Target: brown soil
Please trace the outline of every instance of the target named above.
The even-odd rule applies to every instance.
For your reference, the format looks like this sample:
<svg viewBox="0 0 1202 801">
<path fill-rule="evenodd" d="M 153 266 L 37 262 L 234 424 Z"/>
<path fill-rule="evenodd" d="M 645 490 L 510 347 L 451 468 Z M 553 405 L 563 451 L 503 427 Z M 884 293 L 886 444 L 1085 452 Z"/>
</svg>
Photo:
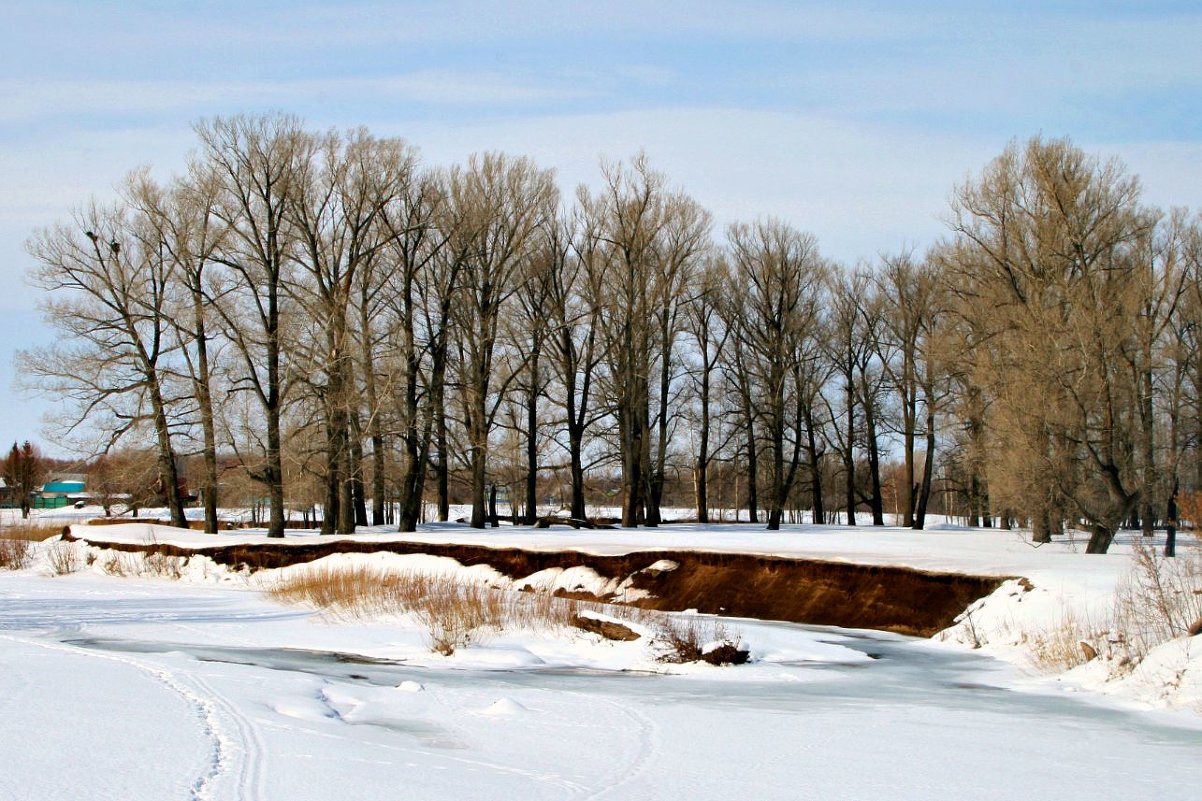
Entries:
<svg viewBox="0 0 1202 801">
<path fill-rule="evenodd" d="M 633 585 L 653 595 L 636 603 L 650 609 L 677 611 L 688 609 L 729 616 L 890 631 L 927 637 L 953 624 L 954 618 L 973 602 L 995 590 L 1008 577 L 990 577 L 920 571 L 915 569 L 696 551 L 640 551 L 618 556 L 601 556 L 572 551 L 546 552 L 464 545 L 332 540 L 304 545 L 238 545 L 188 549 L 162 544 L 134 545 L 103 543 L 114 550 L 155 552 L 183 556 L 201 552 L 221 564 L 233 567 L 244 565 L 253 570 L 283 567 L 341 552 L 421 553 L 452 558 L 467 566 L 485 564 L 515 580 L 547 568 L 589 567 L 604 577 L 633 578 Z M 672 571 L 643 571 L 658 560 L 670 560 L 679 566 Z"/>
</svg>

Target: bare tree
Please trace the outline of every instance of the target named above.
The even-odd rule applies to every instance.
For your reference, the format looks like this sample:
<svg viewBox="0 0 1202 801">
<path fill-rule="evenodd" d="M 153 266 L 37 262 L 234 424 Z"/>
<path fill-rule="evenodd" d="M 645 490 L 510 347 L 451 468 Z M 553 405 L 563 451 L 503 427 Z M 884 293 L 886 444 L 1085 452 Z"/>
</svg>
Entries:
<svg viewBox="0 0 1202 801">
<path fill-rule="evenodd" d="M 553 401 L 563 408 L 563 431 L 567 441 L 560 443 L 569 456 L 570 514 L 574 520 L 584 520 L 586 516 L 585 489 L 585 453 L 586 437 L 592 424 L 605 413 L 595 408 L 595 385 L 598 367 L 604 359 L 604 351 L 598 337 L 602 299 L 603 260 L 596 251 L 602 246 L 598 237 L 580 231 L 578 237 L 569 237 L 569 248 L 561 254 L 556 247 L 555 258 L 560 262 L 550 272 L 547 298 L 548 352 L 554 381 L 550 394 Z M 577 228 L 581 221 L 573 220 L 570 225 Z"/>
<path fill-rule="evenodd" d="M 472 509 L 471 526 L 481 529 L 485 524 L 485 500 L 489 440 L 504 393 L 517 376 L 519 366 L 502 354 L 499 341 L 503 312 L 521 285 L 523 266 L 537 254 L 539 232 L 553 220 L 559 198 L 551 172 L 540 170 L 529 160 L 490 153 L 470 158 L 467 168 L 453 170 L 450 179 L 451 202 L 459 212 L 460 227 L 452 233 L 449 246 L 451 256 L 460 266 L 454 313 L 464 357 L 460 378 L 462 405 L 469 446 Z"/>
<path fill-rule="evenodd" d="M 558 290 L 558 284 L 571 253 L 571 237 L 567 221 L 553 216 L 541 228 L 536 245 L 519 276 L 519 286 L 515 296 L 517 313 L 509 315 L 510 330 L 507 336 L 517 349 L 522 368 L 518 383 L 523 418 L 519 427 L 524 435 L 524 517 L 520 519 L 529 525 L 537 521 L 537 485 L 538 481 L 541 427 L 539 409 L 552 373 L 547 364 L 554 356 L 554 317 L 552 303 Z"/>
<path fill-rule="evenodd" d="M 923 529 L 932 488 L 936 445 L 936 416 L 941 403 L 946 397 L 944 355 L 940 328 L 944 311 L 942 298 L 943 284 L 939 279 L 936 267 L 930 261 L 916 262 L 908 253 L 885 258 L 883 271 L 878 275 L 878 292 L 884 304 L 883 314 L 884 330 L 895 357 L 882 362 L 899 402 L 905 486 L 898 488 L 902 503 L 903 525 L 917 529 Z M 921 477 L 916 472 L 917 445 L 920 438 L 924 440 L 924 456 Z"/>
<path fill-rule="evenodd" d="M 815 459 L 812 405 L 818 381 L 813 381 L 819 293 L 827 269 L 818 252 L 816 239 L 777 220 L 765 220 L 752 225 L 734 224 L 728 228 L 734 307 L 741 312 L 730 317 L 739 321 L 733 332 L 748 378 L 749 401 L 764 433 L 768 451 L 768 529 L 780 529 L 784 509 L 793 490 L 803 450 L 808 448 Z"/>
<path fill-rule="evenodd" d="M 354 363 L 357 351 L 352 322 L 353 296 L 361 272 L 366 270 L 386 244 L 390 231 L 380 222 L 385 209 L 406 192 L 414 170 L 415 156 L 400 140 L 377 140 L 361 129 L 343 137 L 331 133 L 323 138 L 316 158 L 301 165 L 305 169 L 296 176 L 296 190 L 290 194 L 287 215 L 298 238 L 299 280 L 284 286 L 316 328 L 297 357 L 303 359 L 305 382 L 318 396 L 325 433 L 325 495 L 322 533 L 352 533 L 356 524 L 367 523 L 362 480 L 359 404 L 355 391 Z"/>
<path fill-rule="evenodd" d="M 423 173 L 410 183 L 409 188 L 383 209 L 382 221 L 388 230 L 388 245 L 380 259 L 386 282 L 383 290 L 385 362 L 392 365 L 383 375 L 386 391 L 391 397 L 388 430 L 400 440 L 402 463 L 398 480 L 399 530 L 414 531 L 420 518 L 427 470 L 437 429 L 440 460 L 445 453 L 445 385 L 450 316 L 459 267 L 445 256 L 445 247 L 453 222 L 447 209 L 445 179 L 437 173 Z M 447 519 L 447 495 L 445 459 L 438 474 L 440 519 Z"/>
<path fill-rule="evenodd" d="M 268 489 L 270 507 L 269 537 L 283 537 L 285 524 L 282 458 L 282 417 L 290 385 L 287 374 L 283 330 L 287 301 L 284 288 L 293 280 L 290 274 L 299 245 L 297 234 L 288 216 L 298 178 L 314 157 L 318 142 L 304 132 L 298 119 L 290 116 L 220 118 L 196 127 L 201 141 L 201 158 L 220 191 L 213 212 L 229 231 L 228 242 L 214 257 L 225 269 L 219 282 L 220 300 L 212 305 L 242 366 L 234 383 L 235 390 L 251 392 L 260 405 L 266 437 L 262 465 L 253 467 L 251 475 Z"/>
<path fill-rule="evenodd" d="M 843 426 L 833 425 L 834 444 L 843 460 L 846 522 L 850 527 L 856 524 L 855 513 L 860 497 L 857 481 L 857 449 L 863 438 L 859 431 L 859 424 L 871 411 L 862 408 L 859 374 L 867 366 L 873 347 L 874 332 L 866 324 L 864 304 L 872 285 L 872 277 L 868 271 L 862 269 L 851 272 L 835 271 L 830 276 L 830 313 L 827 318 L 827 330 L 821 339 L 828 358 L 841 383 L 839 390 L 841 394 Z M 830 415 L 833 421 L 836 416 L 832 410 Z"/>
<path fill-rule="evenodd" d="M 731 328 L 723 324 L 721 312 L 722 295 L 729 290 L 728 268 L 719 258 L 712 258 L 706 265 L 700 276 L 694 293 L 687 308 L 686 329 L 696 349 L 697 365 L 689 372 L 692 391 L 698 405 L 698 412 L 695 420 L 697 445 L 693 466 L 695 504 L 698 522 L 709 523 L 709 472 L 715 453 L 712 430 L 712 424 L 717 405 L 715 401 L 715 383 L 724 354 L 724 348 L 730 336 Z"/>
<path fill-rule="evenodd" d="M 641 154 L 627 167 L 619 164 L 604 166 L 604 187 L 594 196 L 582 188 L 578 194 L 583 217 L 589 268 L 600 271 L 600 331 L 608 364 L 606 387 L 617 421 L 623 485 L 623 526 L 658 525 L 668 449 L 672 387 L 675 376 L 674 348 L 681 329 L 684 302 L 693 274 L 709 246 L 710 215 L 688 196 L 667 190 L 664 176 L 652 170 Z"/>
<path fill-rule="evenodd" d="M 175 348 L 171 334 L 169 299 L 176 266 L 168 259 L 148 220 L 122 205 L 106 208 L 93 204 L 78 213 L 73 224 L 43 230 L 28 243 L 29 251 L 37 263 L 30 276 L 32 283 L 49 294 L 42 307 L 50 323 L 63 334 L 67 345 L 20 354 L 24 372 L 43 390 L 71 402 L 68 431 L 88 421 L 110 432 L 102 449 L 107 450 L 128 433 L 149 424 L 157 449 L 159 477 L 173 526 L 186 527 L 172 438 L 172 397 L 166 363 Z"/>
<path fill-rule="evenodd" d="M 216 252 L 223 244 L 227 230 L 214 213 L 218 187 L 202 169 L 196 169 L 191 180 L 178 180 L 165 189 L 143 176 L 131 188 L 131 200 L 150 223 L 153 235 L 174 267 L 172 272 L 178 292 L 172 292 L 174 309 L 167 317 L 177 341 L 184 378 L 192 387 L 191 403 L 195 408 L 201 431 L 201 450 L 204 467 L 201 488 L 207 534 L 218 532 L 218 497 L 217 432 L 214 414 L 212 350 L 210 330 L 212 297 L 209 288 L 208 273 Z"/>
</svg>

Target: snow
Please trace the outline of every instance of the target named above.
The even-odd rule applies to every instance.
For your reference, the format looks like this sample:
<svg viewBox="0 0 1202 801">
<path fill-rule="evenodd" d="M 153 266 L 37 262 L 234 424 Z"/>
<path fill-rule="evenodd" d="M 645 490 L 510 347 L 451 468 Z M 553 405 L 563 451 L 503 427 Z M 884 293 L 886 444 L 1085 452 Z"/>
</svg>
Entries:
<svg viewBox="0 0 1202 801">
<path fill-rule="evenodd" d="M 1106 593 L 1113 584 L 1118 559 L 1083 559 L 1084 540 L 1065 539 L 1040 547 L 1033 546 L 1024 532 L 995 529 L 971 529 L 940 522 L 922 532 L 900 527 L 788 526 L 774 533 L 754 524 L 701 525 L 677 524 L 655 528 L 595 530 L 541 529 L 508 526 L 479 530 L 456 524 L 428 524 L 416 532 L 399 534 L 384 527 L 361 528 L 352 538 L 357 541 L 425 543 L 548 551 L 574 550 L 597 555 L 617 555 L 641 551 L 700 551 L 755 554 L 879 565 L 896 565 L 937 572 L 961 572 L 981 575 L 1024 576 L 1043 586 Z M 74 530 L 91 541 L 137 544 L 156 542 L 198 548 L 243 544 L 311 544 L 340 538 L 320 535 L 313 531 L 289 530 L 283 540 L 267 538 L 262 530 L 241 530 L 211 534 L 148 524 L 123 524 Z M 1111 549 L 1118 556 L 1129 553 L 1128 541 L 1121 538 Z"/>
<path fill-rule="evenodd" d="M 1101 659 L 1058 674 L 1036 669 L 1019 633 L 1056 624 L 1066 615 L 1100 619 L 1130 563 L 1131 540 L 1123 538 L 1108 556 L 1085 556 L 1079 544 L 1059 542 L 1035 550 L 1013 533 L 944 526 L 929 532 L 799 526 L 774 534 L 752 526 L 675 526 L 657 531 L 548 531 L 508 527 L 483 533 L 453 526 L 430 526 L 404 540 L 611 553 L 696 549 L 830 559 L 1026 578 L 1007 582 L 938 640 L 748 620 L 721 622 L 753 655 L 745 666 L 669 665 L 655 660 L 654 626 L 618 610 L 582 609 L 582 615 L 628 625 L 644 636 L 634 642 L 612 642 L 576 629 L 499 631 L 448 656 L 432 653 L 422 631 L 404 613 L 350 620 L 272 601 L 260 590 L 304 567 L 247 575 L 194 554 L 171 580 L 140 570 L 129 554 L 116 576 L 101 542 L 167 542 L 194 547 L 262 541 L 262 533 L 203 534 L 138 524 L 74 530 L 89 544 L 42 543 L 30 568 L 0 577 L 0 799 L 384 799 L 652 799 L 756 797 L 766 799 L 1183 799 L 1195 797 L 1202 769 L 1195 757 L 1202 742 L 1202 638 L 1170 640 L 1119 678 Z M 586 569 L 550 570 L 512 580 L 485 566 L 467 567 L 441 557 L 376 553 L 329 555 L 317 565 L 431 573 L 511 591 L 520 586 L 616 591 L 616 580 Z M 53 576 L 52 549 L 65 547 L 77 556 L 78 571 Z M 370 530 L 355 539 L 393 541 L 402 535 Z M 290 531 L 286 543 L 314 542 L 316 534 Z M 677 567 L 665 559 L 651 569 Z"/>
</svg>

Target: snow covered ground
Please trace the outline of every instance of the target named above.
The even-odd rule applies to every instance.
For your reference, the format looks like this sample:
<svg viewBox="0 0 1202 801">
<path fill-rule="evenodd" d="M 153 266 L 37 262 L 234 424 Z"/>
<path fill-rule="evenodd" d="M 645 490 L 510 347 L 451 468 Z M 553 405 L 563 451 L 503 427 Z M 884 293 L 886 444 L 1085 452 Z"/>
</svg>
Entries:
<svg viewBox="0 0 1202 801">
<path fill-rule="evenodd" d="M 1089 665 L 1058 676 L 1036 671 L 1014 634 L 1021 625 L 1054 624 L 1064 610 L 1102 609 L 1131 564 L 1127 539 L 1105 557 L 1085 556 L 1079 544 L 1058 543 L 1035 550 L 1013 533 L 941 528 L 932 532 L 802 527 L 771 534 L 756 527 L 675 527 L 654 531 L 471 530 L 442 525 L 405 539 L 609 553 L 656 548 L 743 551 L 1028 577 L 1033 590 L 1009 584 L 973 611 L 972 634 L 985 648 L 969 648 L 967 618 L 942 641 L 756 621 L 726 622 L 752 651 L 753 664 L 736 667 L 660 664 L 645 641 L 614 643 L 583 632 L 504 631 L 446 657 L 432 653 L 422 631 L 400 618 L 336 619 L 270 600 L 259 589 L 271 576 L 246 577 L 194 557 L 177 580 L 108 576 L 99 557 L 88 567 L 83 544 L 77 573 L 52 577 L 49 542 L 39 546 L 33 567 L 0 576 L 0 799 L 575 799 L 656 799 L 697 798 L 830 799 L 1195 798 L 1201 774 L 1202 716 L 1194 679 L 1202 669 L 1187 640 L 1170 643 L 1152 668 L 1182 659 L 1175 693 L 1141 693 L 1130 681 L 1163 688 L 1166 676 L 1131 676 L 1118 683 Z M 207 544 L 256 540 L 256 533 L 203 534 L 133 525 L 86 531 L 90 539 Z M 367 561 L 423 560 L 430 557 L 363 557 Z M 397 538 L 375 530 L 358 539 Z"/>
</svg>

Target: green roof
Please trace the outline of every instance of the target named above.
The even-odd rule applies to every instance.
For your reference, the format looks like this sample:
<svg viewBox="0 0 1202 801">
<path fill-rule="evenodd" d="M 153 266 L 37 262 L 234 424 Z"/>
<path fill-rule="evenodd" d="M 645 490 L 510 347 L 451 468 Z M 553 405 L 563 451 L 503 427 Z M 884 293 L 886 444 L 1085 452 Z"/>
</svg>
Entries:
<svg viewBox="0 0 1202 801">
<path fill-rule="evenodd" d="M 82 492 L 85 486 L 84 482 L 76 481 L 59 481 L 46 483 L 42 488 L 42 492 L 47 493 L 69 493 Z"/>
</svg>

